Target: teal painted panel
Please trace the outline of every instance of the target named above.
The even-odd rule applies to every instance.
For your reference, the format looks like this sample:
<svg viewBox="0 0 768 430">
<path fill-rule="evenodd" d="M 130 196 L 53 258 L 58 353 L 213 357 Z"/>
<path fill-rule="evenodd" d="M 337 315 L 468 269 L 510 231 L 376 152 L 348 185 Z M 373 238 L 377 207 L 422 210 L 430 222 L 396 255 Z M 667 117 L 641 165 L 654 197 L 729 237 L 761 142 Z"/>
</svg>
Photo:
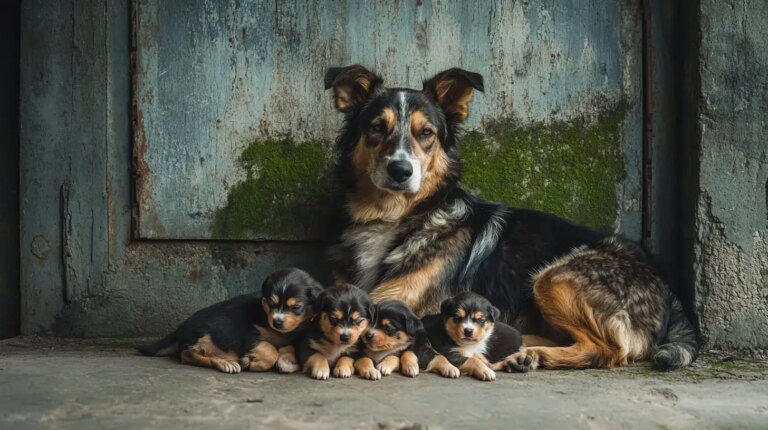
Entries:
<svg viewBox="0 0 768 430">
<path fill-rule="evenodd" d="M 487 93 L 475 95 L 467 128 L 471 137 L 462 144 L 470 162 L 464 183 L 482 197 L 553 211 L 580 222 L 638 237 L 640 190 L 640 29 L 637 2 L 607 0 L 514 2 L 489 0 L 456 2 L 438 1 L 216 1 L 182 2 L 139 0 L 134 5 L 134 166 L 136 174 L 135 236 L 153 239 L 329 239 L 323 220 L 328 217 L 329 175 L 333 139 L 341 121 L 321 83 L 327 66 L 360 63 L 383 75 L 387 85 L 421 88 L 421 81 L 442 69 L 458 66 L 484 74 Z"/>
</svg>

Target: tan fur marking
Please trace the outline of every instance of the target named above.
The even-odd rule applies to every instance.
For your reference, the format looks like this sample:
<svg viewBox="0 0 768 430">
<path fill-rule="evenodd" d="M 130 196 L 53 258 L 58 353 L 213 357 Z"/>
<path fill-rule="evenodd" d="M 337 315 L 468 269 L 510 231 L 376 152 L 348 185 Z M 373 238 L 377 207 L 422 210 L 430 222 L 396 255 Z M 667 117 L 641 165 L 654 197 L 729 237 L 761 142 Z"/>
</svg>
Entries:
<svg viewBox="0 0 768 430">
<path fill-rule="evenodd" d="M 334 376 L 338 378 L 346 378 L 351 377 L 354 373 L 354 360 L 350 357 L 344 356 L 339 358 L 334 368 Z"/>
<path fill-rule="evenodd" d="M 459 119 L 463 120 L 468 117 L 468 107 L 472 97 L 473 92 L 473 88 L 469 86 L 463 86 L 454 79 L 450 78 L 445 78 L 438 81 L 435 86 L 437 100 L 442 105 L 447 112 L 455 114 Z"/>
<path fill-rule="evenodd" d="M 304 366 L 304 371 L 310 374 L 313 378 L 318 379 L 328 379 L 330 372 L 330 366 L 328 360 L 321 353 L 315 353 L 310 356 Z"/>
<path fill-rule="evenodd" d="M 459 368 L 462 374 L 467 374 L 484 381 L 492 381 L 496 379 L 495 374 L 485 362 L 478 357 L 469 357 Z"/>
<path fill-rule="evenodd" d="M 375 367 L 373 362 L 370 358 L 366 357 L 362 357 L 354 362 L 354 368 L 360 377 L 371 380 L 377 380 L 381 378 L 381 374 Z"/>
<path fill-rule="evenodd" d="M 394 372 L 398 371 L 400 368 L 400 358 L 396 355 L 389 355 L 382 360 L 377 366 L 377 369 L 381 372 L 382 376 L 387 376 Z"/>
<path fill-rule="evenodd" d="M 462 319 L 466 317 L 466 310 L 462 308 L 459 308 L 457 312 L 456 311 L 456 316 Z"/>
<path fill-rule="evenodd" d="M 296 298 L 291 297 L 286 300 L 286 306 L 289 307 L 296 305 L 298 302 L 296 299 Z"/>
<path fill-rule="evenodd" d="M 410 351 L 404 351 L 400 358 L 401 373 L 406 376 L 413 377 L 418 376 L 419 370 L 418 359 L 414 352 Z"/>
<path fill-rule="evenodd" d="M 267 342 L 260 342 L 250 350 L 247 355 L 250 360 L 248 370 L 256 372 L 268 371 L 273 368 L 279 357 L 277 349 L 271 344 Z"/>
<path fill-rule="evenodd" d="M 426 370 L 428 372 L 438 373 L 442 376 L 450 378 L 458 378 L 460 375 L 460 370 L 454 366 L 449 362 L 447 358 L 441 355 L 436 355 L 428 364 Z"/>
<path fill-rule="evenodd" d="M 424 296 L 431 287 L 436 284 L 436 280 L 441 276 L 443 271 L 442 260 L 436 259 L 426 264 L 420 269 L 400 277 L 389 280 L 380 284 L 371 291 L 370 296 L 374 303 L 378 303 L 390 299 L 398 299 L 403 301 L 419 315 L 418 309 Z"/>
<path fill-rule="evenodd" d="M 181 362 L 202 367 L 211 367 L 226 373 L 236 373 L 240 372 L 240 367 L 238 363 L 238 358 L 236 353 L 223 351 L 217 346 L 213 342 L 209 335 L 205 335 L 199 339 L 195 344 L 186 349 L 181 352 Z"/>
<path fill-rule="evenodd" d="M 527 347 L 536 346 L 548 346 L 550 347 L 554 346 L 558 346 L 557 343 L 547 338 L 535 335 L 522 335 L 523 345 Z"/>
</svg>

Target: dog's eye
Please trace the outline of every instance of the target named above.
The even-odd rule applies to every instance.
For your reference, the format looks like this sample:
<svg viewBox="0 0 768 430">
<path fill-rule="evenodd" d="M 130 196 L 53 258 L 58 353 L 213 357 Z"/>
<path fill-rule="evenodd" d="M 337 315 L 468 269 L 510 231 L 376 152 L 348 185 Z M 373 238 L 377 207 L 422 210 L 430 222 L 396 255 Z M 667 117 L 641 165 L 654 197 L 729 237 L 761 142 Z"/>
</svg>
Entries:
<svg viewBox="0 0 768 430">
<path fill-rule="evenodd" d="M 338 324 L 340 320 L 339 319 L 335 317 L 329 316 L 328 318 L 329 322 L 333 325 L 337 325 Z"/>
<path fill-rule="evenodd" d="M 385 128 L 383 124 L 381 123 L 375 123 L 377 124 L 373 124 L 370 128 L 371 131 L 375 133 L 383 133 L 385 130 Z"/>
<path fill-rule="evenodd" d="M 434 134 L 433 130 L 429 128 L 426 128 L 422 130 L 421 135 L 423 137 L 429 137 L 433 135 Z"/>
<path fill-rule="evenodd" d="M 365 320 L 361 318 L 356 320 L 355 319 L 354 324 L 357 326 L 361 326 L 364 321 Z"/>
<path fill-rule="evenodd" d="M 484 318 L 479 318 L 475 321 L 479 324 L 482 325 L 486 323 L 486 319 Z"/>
<path fill-rule="evenodd" d="M 301 309 L 301 305 L 292 305 L 291 307 L 290 305 L 290 310 L 292 310 L 296 311 Z"/>
<path fill-rule="evenodd" d="M 453 320 L 456 323 L 460 323 L 462 320 L 462 318 L 457 316 L 455 316 L 454 315 Z"/>
</svg>

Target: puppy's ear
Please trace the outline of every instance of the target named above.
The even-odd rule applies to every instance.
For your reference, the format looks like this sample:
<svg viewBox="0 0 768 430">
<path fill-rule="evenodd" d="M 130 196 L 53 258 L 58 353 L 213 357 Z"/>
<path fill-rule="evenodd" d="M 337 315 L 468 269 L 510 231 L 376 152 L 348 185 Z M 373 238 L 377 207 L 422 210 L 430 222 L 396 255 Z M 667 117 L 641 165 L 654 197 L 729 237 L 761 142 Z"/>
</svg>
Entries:
<svg viewBox="0 0 768 430">
<path fill-rule="evenodd" d="M 315 303 L 324 290 L 324 287 L 318 282 L 313 280 L 306 288 L 306 295 L 308 298 L 310 303 Z"/>
<path fill-rule="evenodd" d="M 424 327 L 420 319 L 414 315 L 409 315 L 406 320 L 406 333 L 410 336 L 415 338 L 419 334 L 425 331 Z"/>
<path fill-rule="evenodd" d="M 471 72 L 458 68 L 453 68 L 439 73 L 423 83 L 423 92 L 432 97 L 440 104 L 449 120 L 454 120 L 458 122 L 463 122 L 468 116 L 469 112 L 468 107 L 472 97 L 473 90 L 484 91 L 483 76 L 477 73 Z"/>
<path fill-rule="evenodd" d="M 490 318 L 492 322 L 494 322 L 499 318 L 500 314 L 500 310 L 496 307 L 492 305 L 491 304 L 489 314 L 491 318 Z"/>
<path fill-rule="evenodd" d="M 345 67 L 332 67 L 327 69 L 324 81 L 325 89 L 333 88 L 334 100 L 336 109 L 342 112 L 350 112 L 362 105 L 374 91 L 383 82 L 381 78 L 361 65 L 353 65 Z"/>
<path fill-rule="evenodd" d="M 449 298 L 444 300 L 441 304 L 441 314 L 444 320 L 447 316 L 450 316 L 446 314 L 450 313 L 451 309 L 453 306 L 453 298 Z"/>
<path fill-rule="evenodd" d="M 325 306 L 325 302 L 327 298 L 327 294 L 323 290 L 317 297 L 314 301 L 313 306 L 314 313 L 317 315 L 318 314 L 323 310 Z"/>
<path fill-rule="evenodd" d="M 371 326 L 376 323 L 377 319 L 376 316 L 376 306 L 370 301 L 369 300 L 367 308 L 370 324 Z"/>
</svg>

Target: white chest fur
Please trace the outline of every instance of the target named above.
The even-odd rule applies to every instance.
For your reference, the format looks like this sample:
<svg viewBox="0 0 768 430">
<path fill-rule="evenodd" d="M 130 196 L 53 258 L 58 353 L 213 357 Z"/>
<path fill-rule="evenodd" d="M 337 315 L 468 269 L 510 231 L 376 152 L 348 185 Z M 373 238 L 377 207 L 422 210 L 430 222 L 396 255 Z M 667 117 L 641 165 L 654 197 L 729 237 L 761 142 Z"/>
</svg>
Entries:
<svg viewBox="0 0 768 430">
<path fill-rule="evenodd" d="M 384 259 L 397 233 L 397 225 L 390 223 L 377 223 L 353 226 L 347 229 L 343 234 L 342 239 L 345 246 L 352 250 L 354 257 L 354 264 L 355 270 L 353 283 L 364 290 L 369 291 L 374 287 L 378 276 L 381 263 Z"/>
</svg>

